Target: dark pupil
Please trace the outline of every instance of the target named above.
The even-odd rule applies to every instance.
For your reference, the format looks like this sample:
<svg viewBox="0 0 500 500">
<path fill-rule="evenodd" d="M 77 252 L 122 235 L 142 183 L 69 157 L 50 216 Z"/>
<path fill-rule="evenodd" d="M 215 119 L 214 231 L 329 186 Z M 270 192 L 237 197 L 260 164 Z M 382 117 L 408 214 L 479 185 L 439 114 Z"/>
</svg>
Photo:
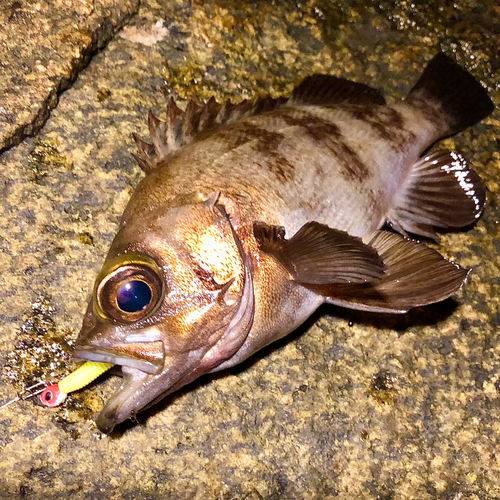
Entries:
<svg viewBox="0 0 500 500">
<path fill-rule="evenodd" d="M 132 313 L 138 312 L 144 310 L 149 304 L 151 302 L 152 294 L 150 287 L 145 282 L 137 280 L 132 280 L 122 284 L 118 289 L 117 294 L 117 305 L 122 311 Z"/>
</svg>

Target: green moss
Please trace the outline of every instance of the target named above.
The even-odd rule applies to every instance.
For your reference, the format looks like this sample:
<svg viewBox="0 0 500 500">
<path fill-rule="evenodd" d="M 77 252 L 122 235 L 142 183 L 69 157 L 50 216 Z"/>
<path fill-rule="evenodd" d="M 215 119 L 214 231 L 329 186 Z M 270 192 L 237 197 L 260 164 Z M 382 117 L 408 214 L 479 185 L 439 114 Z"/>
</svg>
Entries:
<svg viewBox="0 0 500 500">
<path fill-rule="evenodd" d="M 56 141 L 47 140 L 45 141 L 37 141 L 33 150 L 28 157 L 27 164 L 30 170 L 32 180 L 36 183 L 40 183 L 52 170 L 63 168 L 69 170 L 73 169 L 73 165 L 57 150 L 58 145 Z"/>
<path fill-rule="evenodd" d="M 101 103 L 107 100 L 111 95 L 111 90 L 105 87 L 100 87 L 97 92 L 97 101 Z"/>
<path fill-rule="evenodd" d="M 301 77 L 298 73 L 299 69 L 308 68 L 307 73 L 318 72 L 331 65 L 330 53 L 322 39 L 323 16 L 313 0 L 303 2 L 298 10 L 293 3 L 284 3 L 279 10 L 272 5 L 265 3 L 216 2 L 193 7 L 191 26 L 194 35 L 190 44 L 188 57 L 166 59 L 163 72 L 167 88 L 183 99 L 205 101 L 214 96 L 219 103 L 228 100 L 236 101 L 256 97 L 256 93 L 277 97 L 290 92 L 294 85 Z"/>
<path fill-rule="evenodd" d="M 71 357 L 74 341 L 69 339 L 75 338 L 75 332 L 57 326 L 54 320 L 56 312 L 48 295 L 42 295 L 32 304 L 31 311 L 23 323 L 14 350 L 8 355 L 6 364 L 3 368 L 3 375 L 6 380 L 18 387 L 20 394 L 27 388 L 40 382 L 53 383 L 68 375 L 72 367 Z M 95 382 L 87 390 L 72 393 L 60 409 L 58 415 L 53 417 L 53 422 L 59 425 L 75 439 L 80 435 L 72 426 L 78 421 L 89 421 L 102 408 L 103 402 L 92 388 Z"/>
<path fill-rule="evenodd" d="M 397 393 L 395 387 L 396 377 L 386 370 L 382 370 L 374 375 L 373 375 L 369 390 L 369 394 L 375 398 L 379 402 L 383 404 L 392 404 Z"/>
<path fill-rule="evenodd" d="M 94 244 L 94 239 L 92 235 L 88 232 L 78 233 L 78 238 L 80 242 L 80 243 L 93 246 Z"/>
</svg>

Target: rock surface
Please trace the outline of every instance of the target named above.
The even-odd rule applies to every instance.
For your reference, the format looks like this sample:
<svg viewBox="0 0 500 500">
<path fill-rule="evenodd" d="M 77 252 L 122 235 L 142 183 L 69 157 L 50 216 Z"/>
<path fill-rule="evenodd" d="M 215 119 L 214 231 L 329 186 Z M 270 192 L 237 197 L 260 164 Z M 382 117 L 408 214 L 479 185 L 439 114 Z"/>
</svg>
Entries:
<svg viewBox="0 0 500 500">
<path fill-rule="evenodd" d="M 138 0 L 43 0 L 39 1 L 25 0 L 3 0 L 0 10 L 0 151 L 19 143 L 25 135 L 34 135 L 43 126 L 52 108 L 56 106 L 59 93 L 68 87 L 93 54 L 104 46 L 113 35 L 138 8 Z"/>
<path fill-rule="evenodd" d="M 97 431 L 91 418 L 120 382 L 111 376 L 70 397 L 64 407 L 50 411 L 27 399 L 0 410 L 0 498 L 40 498 L 221 499 L 492 499 L 500 497 L 500 346 L 498 342 L 500 270 L 499 220 L 500 116 L 498 109 L 488 120 L 443 143 L 462 153 L 489 186 L 487 209 L 478 224 L 468 232 L 444 235 L 438 250 L 461 265 L 474 268 L 465 288 L 452 300 L 397 317 L 363 314 L 331 307 L 322 309 L 299 332 L 260 353 L 238 370 L 200 380 L 106 438 Z M 143 175 L 133 161 L 132 131 L 145 137 L 147 109 L 163 111 L 166 95 L 203 100 L 213 95 L 219 100 L 286 94 L 301 77 L 316 72 L 328 72 L 382 88 L 390 100 L 404 95 L 433 55 L 442 49 L 471 71 L 487 87 L 497 107 L 500 103 L 497 20 L 500 12 L 494 0 L 473 4 L 467 0 L 438 8 L 400 1 L 362 2 L 189 2 L 185 0 L 146 0 L 135 17 L 90 63 L 62 96 L 42 130 L 0 156 L 0 364 L 0 405 L 15 396 L 16 391 L 41 379 L 57 379 L 74 367 L 69 357 L 94 280 L 132 190 Z M 1 122 L 4 145 L 14 143 L 45 101 L 18 101 L 12 111 L 28 118 L 16 128 Z M 69 2 L 53 3 L 48 24 L 58 27 L 59 40 L 66 37 L 62 11 Z M 59 88 L 80 66 L 62 62 L 53 89 Z M 0 32 L 3 50 L 24 34 L 21 20 L 16 30 Z M 116 10 L 102 10 L 102 23 L 118 26 Z M 121 11 L 132 10 L 135 3 L 119 1 Z M 35 61 L 25 74 L 36 74 Z M 82 11 L 93 3 L 77 2 Z"/>
</svg>

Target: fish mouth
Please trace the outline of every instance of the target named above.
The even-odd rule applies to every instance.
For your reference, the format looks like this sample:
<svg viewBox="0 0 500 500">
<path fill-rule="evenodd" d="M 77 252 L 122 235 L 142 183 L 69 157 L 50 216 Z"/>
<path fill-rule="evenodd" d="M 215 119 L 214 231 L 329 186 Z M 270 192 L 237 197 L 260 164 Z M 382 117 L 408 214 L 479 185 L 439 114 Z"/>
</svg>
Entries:
<svg viewBox="0 0 500 500">
<path fill-rule="evenodd" d="M 113 344 L 113 349 L 88 345 L 81 345 L 76 347 L 73 356 L 78 359 L 100 362 L 107 362 L 120 365 L 123 377 L 119 388 L 106 402 L 103 408 L 96 418 L 96 425 L 101 432 L 108 434 L 114 430 L 115 426 L 155 403 L 171 392 L 184 377 L 192 371 L 198 363 L 190 363 L 189 354 L 179 356 L 178 363 L 172 362 L 171 357 L 166 355 L 163 348 L 163 341 L 132 343 L 125 344 L 128 350 L 134 350 L 135 356 L 129 353 L 117 352 L 116 349 L 123 349 L 121 344 Z M 139 358 L 137 346 L 150 349 L 143 353 L 143 357 Z M 152 384 L 157 387 L 152 388 Z"/>
<path fill-rule="evenodd" d="M 159 341 L 154 342 L 121 344 L 113 347 L 113 349 L 97 348 L 94 346 L 80 346 L 76 347 L 73 353 L 74 358 L 90 361 L 111 363 L 138 370 L 145 373 L 154 375 L 159 373 L 163 369 L 165 357 L 163 342 Z"/>
<path fill-rule="evenodd" d="M 106 402 L 102 410 L 97 416 L 95 421 L 98 429 L 105 434 L 110 434 L 117 425 L 147 408 L 155 404 L 173 391 L 191 381 L 197 377 L 188 377 L 192 372 L 197 370 L 189 366 L 189 361 L 187 357 L 181 360 L 180 367 L 168 367 L 156 374 L 148 373 L 141 369 L 121 364 L 123 377 L 120 387 Z"/>
</svg>

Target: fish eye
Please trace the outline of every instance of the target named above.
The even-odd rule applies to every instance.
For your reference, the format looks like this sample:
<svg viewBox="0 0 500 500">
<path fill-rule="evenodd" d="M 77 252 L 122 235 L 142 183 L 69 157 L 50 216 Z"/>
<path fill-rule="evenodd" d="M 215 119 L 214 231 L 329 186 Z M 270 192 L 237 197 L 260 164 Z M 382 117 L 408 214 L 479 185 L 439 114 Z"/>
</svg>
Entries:
<svg viewBox="0 0 500 500">
<path fill-rule="evenodd" d="M 126 254 L 111 261 L 103 270 L 97 280 L 95 291 L 95 301 L 98 313 L 106 318 L 122 322 L 132 322 L 144 319 L 154 313 L 162 302 L 164 294 L 164 281 L 158 267 L 153 260 L 145 256 L 134 254 Z"/>
<path fill-rule="evenodd" d="M 142 280 L 133 279 L 120 285 L 117 291 L 116 299 L 119 309 L 125 312 L 133 313 L 141 311 L 147 308 L 152 298 L 152 292 L 150 286 Z"/>
</svg>

